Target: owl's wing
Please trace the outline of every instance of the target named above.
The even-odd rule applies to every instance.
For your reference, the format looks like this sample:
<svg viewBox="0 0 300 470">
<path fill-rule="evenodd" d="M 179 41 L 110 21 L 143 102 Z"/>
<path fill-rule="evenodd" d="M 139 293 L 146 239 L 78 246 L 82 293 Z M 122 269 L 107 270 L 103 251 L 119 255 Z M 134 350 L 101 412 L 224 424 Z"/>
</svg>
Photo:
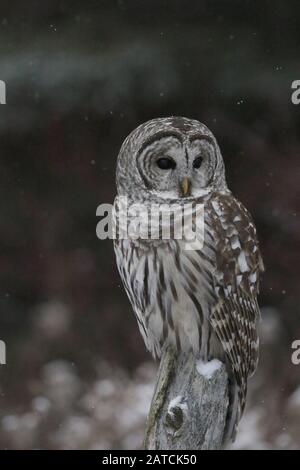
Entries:
<svg viewBox="0 0 300 470">
<path fill-rule="evenodd" d="M 216 303 L 211 307 L 210 322 L 222 346 L 229 361 L 239 389 L 241 413 L 244 407 L 247 388 L 247 377 L 253 374 L 256 368 L 258 359 L 258 348 L 257 321 L 260 315 L 257 300 L 257 295 L 259 291 L 259 273 L 264 269 L 257 238 L 255 226 L 249 213 L 240 202 L 230 194 L 215 194 L 206 209 L 207 222 L 213 235 L 212 248 L 215 253 L 215 269 L 213 274 Z"/>
</svg>

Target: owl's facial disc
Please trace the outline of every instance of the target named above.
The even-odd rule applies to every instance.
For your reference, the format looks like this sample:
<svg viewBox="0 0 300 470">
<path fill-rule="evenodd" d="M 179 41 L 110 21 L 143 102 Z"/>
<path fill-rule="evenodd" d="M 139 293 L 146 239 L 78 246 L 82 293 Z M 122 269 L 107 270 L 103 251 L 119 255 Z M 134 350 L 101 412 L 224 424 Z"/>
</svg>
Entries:
<svg viewBox="0 0 300 470">
<path fill-rule="evenodd" d="M 192 194 L 195 196 L 200 195 L 204 190 L 209 188 L 214 178 L 217 164 L 217 153 L 213 141 L 209 138 L 205 136 L 198 136 L 190 139 L 187 145 L 187 152 L 190 170 L 192 177 L 191 176 L 192 186 Z"/>
<path fill-rule="evenodd" d="M 151 139 L 148 144 L 144 145 L 138 155 L 137 162 L 138 169 L 146 188 L 146 189 L 156 191 L 164 194 L 175 195 L 176 193 L 176 181 L 178 173 L 180 170 L 180 156 L 182 152 L 182 143 L 179 136 L 171 135 L 165 135 L 163 136 Z"/>
<path fill-rule="evenodd" d="M 145 186 L 145 189 L 159 193 L 160 197 L 173 199 L 200 196 L 203 192 L 209 185 L 214 175 L 216 164 L 216 153 L 214 145 L 212 141 L 204 136 L 193 136 L 189 138 L 185 136 L 172 134 L 154 137 L 147 143 L 142 148 L 138 154 L 137 161 L 138 170 Z"/>
</svg>

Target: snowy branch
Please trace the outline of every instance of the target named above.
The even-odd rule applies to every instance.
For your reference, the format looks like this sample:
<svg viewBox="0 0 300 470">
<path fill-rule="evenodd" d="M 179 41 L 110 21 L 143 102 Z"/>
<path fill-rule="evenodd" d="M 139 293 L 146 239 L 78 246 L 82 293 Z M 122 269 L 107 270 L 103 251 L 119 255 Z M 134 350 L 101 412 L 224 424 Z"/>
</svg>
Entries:
<svg viewBox="0 0 300 470">
<path fill-rule="evenodd" d="M 145 441 L 145 449 L 166 450 L 190 450 L 221 449 L 223 441 L 228 405 L 228 378 L 225 366 L 219 361 L 215 360 L 205 363 L 196 360 L 192 354 L 182 354 L 177 357 L 171 349 L 167 349 L 163 354 L 159 368 L 157 382 L 148 417 Z"/>
</svg>

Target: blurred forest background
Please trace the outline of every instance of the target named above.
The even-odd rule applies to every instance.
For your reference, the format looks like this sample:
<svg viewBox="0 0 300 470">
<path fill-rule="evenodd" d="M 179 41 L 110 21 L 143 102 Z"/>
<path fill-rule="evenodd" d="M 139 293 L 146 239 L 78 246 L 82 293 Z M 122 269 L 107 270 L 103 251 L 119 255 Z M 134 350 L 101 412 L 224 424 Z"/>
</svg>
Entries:
<svg viewBox="0 0 300 470">
<path fill-rule="evenodd" d="M 179 115 L 195 118 L 207 124 L 217 137 L 225 159 L 229 184 L 235 195 L 245 203 L 255 219 L 267 270 L 262 283 L 261 361 L 257 374 L 251 379 L 248 407 L 234 448 L 251 449 L 300 448 L 300 368 L 291 363 L 291 342 L 300 338 L 300 293 L 299 289 L 300 245 L 300 108 L 291 103 L 291 82 L 299 78 L 300 2 L 243 1 L 115 0 L 85 1 L 1 1 L 0 18 L 0 78 L 7 84 L 7 104 L 0 106 L 0 337 L 7 345 L 7 365 L 0 366 L 0 448 L 91 448 L 95 449 L 138 448 L 142 442 L 145 419 L 153 390 L 156 368 L 144 346 L 128 301 L 119 280 L 111 242 L 96 239 L 96 208 L 100 203 L 113 201 L 115 193 L 115 163 L 122 141 L 133 128 L 152 117 Z"/>
</svg>

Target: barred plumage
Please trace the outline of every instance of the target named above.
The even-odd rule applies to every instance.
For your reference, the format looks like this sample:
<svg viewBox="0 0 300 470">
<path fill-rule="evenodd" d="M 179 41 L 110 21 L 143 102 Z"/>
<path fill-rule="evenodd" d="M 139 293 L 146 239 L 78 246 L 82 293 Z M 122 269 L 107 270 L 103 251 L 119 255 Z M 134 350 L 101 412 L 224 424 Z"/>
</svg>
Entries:
<svg viewBox="0 0 300 470">
<path fill-rule="evenodd" d="M 153 120 L 140 126 L 125 140 L 119 155 L 117 173 L 118 195 L 128 197 L 130 203 L 140 202 L 149 208 L 152 203 L 166 203 L 172 206 L 176 204 L 181 206 L 188 201 L 204 204 L 204 232 L 195 234 L 199 240 L 204 236 L 202 249 L 185 250 L 186 239 L 150 239 L 132 238 L 115 240 L 115 249 L 119 271 L 137 319 L 140 330 L 147 347 L 155 357 L 159 357 L 165 343 L 171 344 L 180 351 L 192 349 L 195 355 L 204 360 L 216 358 L 226 362 L 237 395 L 233 400 L 234 412 L 230 430 L 239 421 L 245 406 L 248 378 L 256 369 L 258 357 L 257 323 L 259 316 L 257 297 L 259 286 L 259 274 L 263 267 L 254 224 L 249 213 L 239 201 L 235 199 L 227 187 L 223 159 L 213 135 L 202 123 L 184 118 L 164 118 Z M 191 194 L 182 194 L 179 183 L 188 178 L 191 185 Z M 173 160 L 169 162 L 157 163 L 160 158 Z M 118 198 L 114 206 L 118 209 Z"/>
</svg>

